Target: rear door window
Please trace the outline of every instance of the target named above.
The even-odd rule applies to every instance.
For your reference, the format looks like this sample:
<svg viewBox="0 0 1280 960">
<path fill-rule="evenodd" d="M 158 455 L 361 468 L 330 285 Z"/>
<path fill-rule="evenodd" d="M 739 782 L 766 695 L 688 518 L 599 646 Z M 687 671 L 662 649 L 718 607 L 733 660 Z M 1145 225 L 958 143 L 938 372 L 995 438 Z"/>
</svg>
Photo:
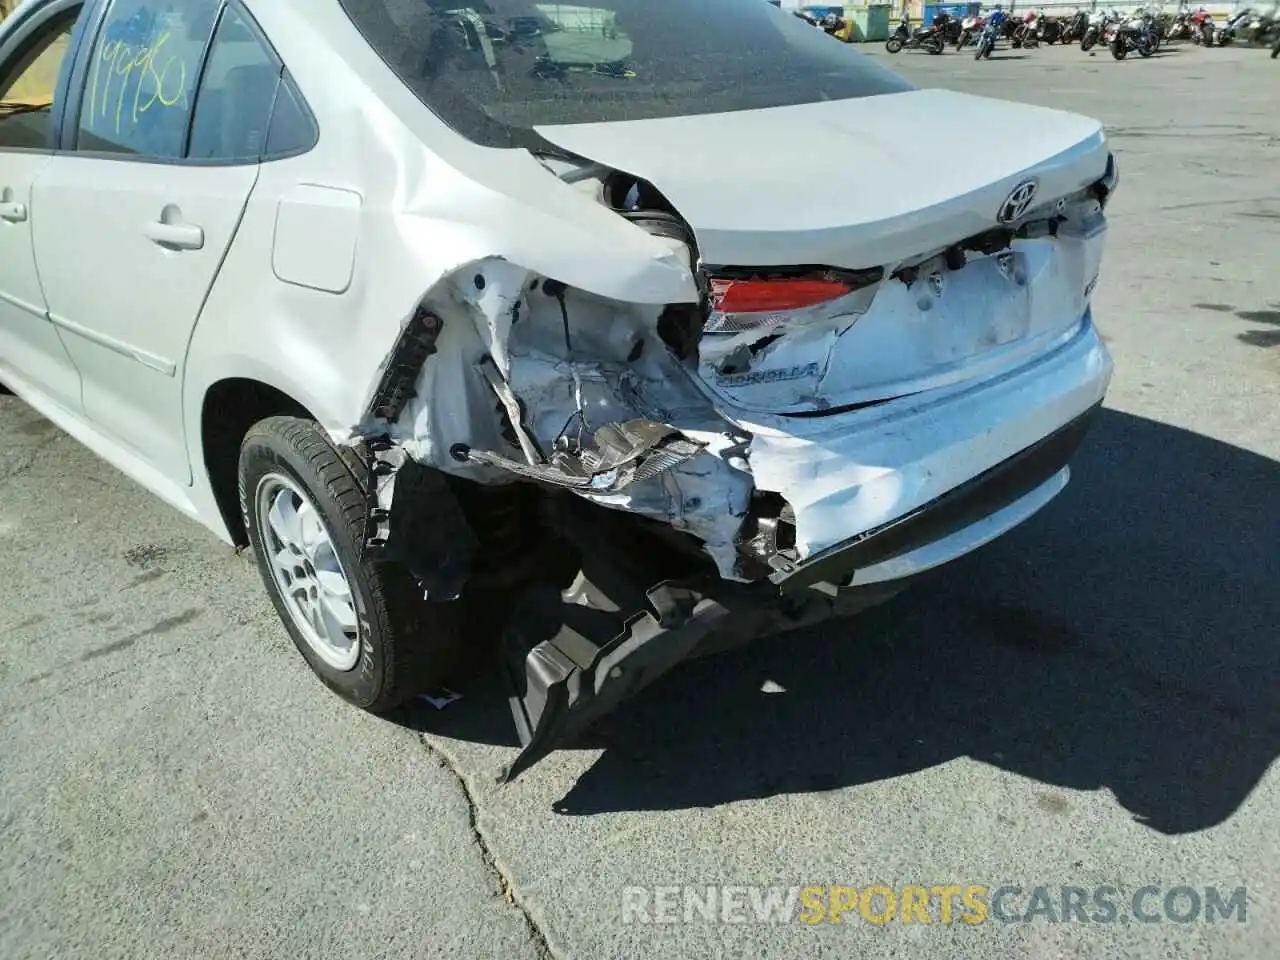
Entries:
<svg viewBox="0 0 1280 960">
<path fill-rule="evenodd" d="M 266 36 L 239 3 L 216 0 L 113 0 L 91 51 L 86 86 L 80 108 L 77 150 L 147 159 L 212 163 L 247 163 L 300 153 L 314 146 L 319 136 L 315 122 L 302 96 Z"/>
<path fill-rule="evenodd" d="M 311 149 L 318 140 L 318 131 L 313 117 L 293 79 L 255 22 L 236 3 L 228 4 L 215 33 L 197 97 L 188 157 L 198 161 L 249 162 L 295 155 Z"/>
<path fill-rule="evenodd" d="M 282 65 L 271 50 L 260 41 L 255 25 L 233 4 L 227 8 L 215 32 L 201 83 L 193 123 L 188 157 L 193 160 L 257 161 L 264 151 L 273 108 L 281 81 Z"/>
<path fill-rule="evenodd" d="M 297 154 L 311 149 L 318 142 L 319 132 L 314 119 L 293 79 L 286 70 L 276 101 L 267 141 L 264 159 L 273 159 Z"/>
<path fill-rule="evenodd" d="M 183 157 L 201 63 L 222 0 L 112 0 L 92 49 L 87 81 L 80 110 L 77 150 L 174 160 Z"/>
</svg>

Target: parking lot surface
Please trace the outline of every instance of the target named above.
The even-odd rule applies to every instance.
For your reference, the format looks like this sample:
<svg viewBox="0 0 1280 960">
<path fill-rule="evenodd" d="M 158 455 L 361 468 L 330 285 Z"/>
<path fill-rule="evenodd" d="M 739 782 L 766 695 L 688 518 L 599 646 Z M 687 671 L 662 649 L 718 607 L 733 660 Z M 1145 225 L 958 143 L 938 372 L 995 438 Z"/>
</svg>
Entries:
<svg viewBox="0 0 1280 960">
<path fill-rule="evenodd" d="M 926 86 L 950 86 L 1099 116 L 1108 126 L 1123 177 L 1115 206 L 1096 319 L 1117 358 L 1108 406 L 1076 462 L 1068 492 L 1024 527 L 886 607 L 859 618 L 684 666 L 509 787 L 494 777 L 515 751 L 502 689 L 482 682 L 439 712 L 424 704 L 397 723 L 365 717 L 316 683 L 273 614 L 248 555 L 238 556 L 88 453 L 13 397 L 0 397 L 0 957 L 1274 957 L 1280 943 L 1280 67 L 1264 51 L 1173 49 L 1146 61 L 1091 57 L 1073 47 L 1010 52 L 976 64 L 969 54 L 872 54 Z M 657 887 L 1021 887 L 980 923 L 865 920 L 857 907 L 836 923 L 686 920 L 682 892 Z M 1062 888 L 1116 887 L 1119 909 L 1111 922 L 1062 908 Z M 873 190 L 834 155 L 796 172 L 817 190 Z M 948 152 L 926 129 L 878 130 L 922 151 Z M 1207 908 L 1246 887 L 1247 907 L 1224 919 Z M 973 129 L 996 152 L 1018 129 Z M 673 923 L 641 922 L 677 896 Z M 1136 891 L 1155 886 L 1139 916 L 1130 909 Z M 1053 910 L 1035 906 L 1035 887 L 1045 887 Z"/>
</svg>

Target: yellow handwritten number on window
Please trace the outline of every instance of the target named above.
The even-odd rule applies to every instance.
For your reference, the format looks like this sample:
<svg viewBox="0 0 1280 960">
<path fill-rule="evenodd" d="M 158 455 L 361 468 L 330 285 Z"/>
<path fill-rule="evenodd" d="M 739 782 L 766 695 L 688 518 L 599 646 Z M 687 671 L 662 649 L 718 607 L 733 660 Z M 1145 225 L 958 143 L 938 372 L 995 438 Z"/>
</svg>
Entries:
<svg viewBox="0 0 1280 960">
<path fill-rule="evenodd" d="M 125 119 L 136 125 L 141 115 L 158 103 L 165 108 L 176 106 L 186 97 L 187 66 L 179 56 L 171 55 L 159 66 L 164 48 L 171 38 L 171 33 L 165 32 L 145 47 L 135 48 L 122 41 L 116 41 L 105 46 L 95 64 L 90 103 L 90 126 L 95 126 L 99 117 L 106 118 L 110 107 L 112 88 L 117 77 L 121 83 L 115 98 L 114 131 L 119 137 Z M 132 109 L 126 114 L 124 107 L 132 81 L 133 87 Z M 150 81 L 150 96 L 144 101 L 144 89 Z"/>
</svg>

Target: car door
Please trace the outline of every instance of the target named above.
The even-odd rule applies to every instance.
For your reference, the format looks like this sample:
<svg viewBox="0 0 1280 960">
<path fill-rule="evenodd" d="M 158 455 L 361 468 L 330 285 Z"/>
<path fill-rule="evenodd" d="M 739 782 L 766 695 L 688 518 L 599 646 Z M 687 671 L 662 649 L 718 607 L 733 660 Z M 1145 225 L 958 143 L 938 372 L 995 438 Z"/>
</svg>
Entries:
<svg viewBox="0 0 1280 960">
<path fill-rule="evenodd" d="M 242 95 L 205 112 L 215 149 L 199 158 L 190 155 L 201 121 L 197 90 L 224 20 L 222 0 L 110 0 L 72 83 L 81 82 L 78 108 L 66 127 L 74 148 L 55 157 L 35 183 L 32 200 L 41 214 L 34 228 L 35 254 L 50 312 L 82 377 L 84 413 L 105 432 L 177 483 L 191 483 L 180 402 L 186 349 L 210 287 L 237 229 L 258 173 L 257 157 L 221 157 L 221 131 L 254 126 L 234 120 L 252 96 Z"/>
<path fill-rule="evenodd" d="M 0 46 L 0 378 L 36 391 L 75 413 L 81 406 L 80 376 L 49 317 L 34 257 L 31 229 L 35 218 L 31 187 L 52 162 L 59 83 L 82 3 L 66 0 L 49 4 L 32 14 L 28 12 Z"/>
</svg>

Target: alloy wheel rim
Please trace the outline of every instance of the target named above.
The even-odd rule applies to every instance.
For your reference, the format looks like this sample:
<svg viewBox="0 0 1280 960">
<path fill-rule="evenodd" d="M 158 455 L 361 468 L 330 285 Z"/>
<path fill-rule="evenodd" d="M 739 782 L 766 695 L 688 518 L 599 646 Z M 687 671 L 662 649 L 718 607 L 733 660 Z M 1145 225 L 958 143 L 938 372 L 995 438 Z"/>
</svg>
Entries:
<svg viewBox="0 0 1280 960">
<path fill-rule="evenodd" d="M 328 665 L 341 672 L 353 669 L 360 657 L 360 633 L 349 580 L 338 557 L 332 537 L 315 505 L 295 482 L 281 474 L 271 473 L 259 480 L 256 496 L 257 519 L 266 558 L 280 595 L 296 628 L 316 655 Z"/>
</svg>

